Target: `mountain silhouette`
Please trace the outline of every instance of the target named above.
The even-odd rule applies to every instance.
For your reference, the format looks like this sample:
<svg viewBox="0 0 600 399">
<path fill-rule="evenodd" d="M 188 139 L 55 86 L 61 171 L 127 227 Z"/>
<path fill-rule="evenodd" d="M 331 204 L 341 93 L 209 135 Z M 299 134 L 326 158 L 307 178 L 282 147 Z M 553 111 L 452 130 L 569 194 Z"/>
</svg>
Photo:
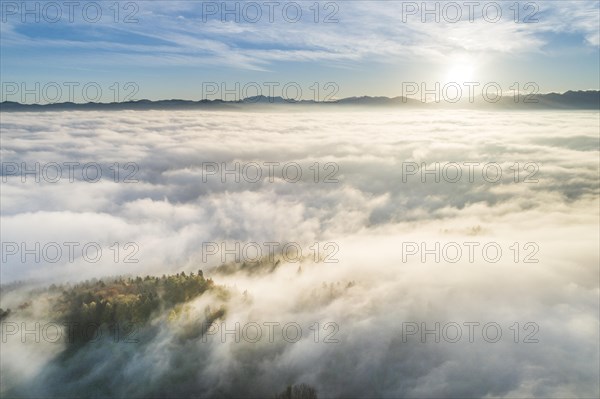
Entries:
<svg viewBox="0 0 600 399">
<path fill-rule="evenodd" d="M 69 102 L 46 104 L 26 104 L 10 101 L 0 102 L 0 111 L 8 112 L 23 111 L 68 110 L 170 110 L 193 109 L 238 109 L 256 106 L 310 106 L 331 107 L 338 106 L 342 107 L 353 106 L 407 108 L 472 108 L 495 109 L 571 109 L 600 110 L 600 91 L 591 90 L 589 91 L 568 91 L 562 94 L 556 93 L 512 96 L 504 96 L 496 102 L 487 102 L 480 99 L 470 103 L 467 98 L 454 103 L 442 100 L 438 102 L 423 102 L 416 99 L 402 97 L 366 96 L 345 98 L 329 101 L 299 100 L 287 99 L 280 97 L 254 96 L 239 100 L 232 101 L 203 99 L 198 101 L 176 99 L 155 101 L 146 99 L 133 101 L 105 103 L 77 103 Z"/>
</svg>

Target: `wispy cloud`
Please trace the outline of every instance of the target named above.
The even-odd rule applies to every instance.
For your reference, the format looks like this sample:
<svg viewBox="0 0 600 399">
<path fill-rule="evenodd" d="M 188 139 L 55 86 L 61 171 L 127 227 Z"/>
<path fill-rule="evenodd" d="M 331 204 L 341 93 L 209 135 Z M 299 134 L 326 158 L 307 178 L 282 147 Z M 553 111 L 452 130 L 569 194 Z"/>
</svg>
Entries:
<svg viewBox="0 0 600 399">
<path fill-rule="evenodd" d="M 538 23 L 515 23 L 509 5 L 503 3 L 503 16 L 497 23 L 491 23 L 482 17 L 481 6 L 476 9 L 474 23 L 467 20 L 467 8 L 463 9 L 463 21 L 452 23 L 442 17 L 440 23 L 421 23 L 419 14 L 406 16 L 406 22 L 402 22 L 403 2 L 354 2 L 339 2 L 338 23 L 313 23 L 311 14 L 296 23 L 288 23 L 278 13 L 275 22 L 270 23 L 265 16 L 258 23 L 240 22 L 220 22 L 220 13 L 203 22 L 200 5 L 188 1 L 165 9 L 160 2 L 140 2 L 139 24 L 118 24 L 105 21 L 92 25 L 96 36 L 85 35 L 79 38 L 77 33 L 89 30 L 91 24 L 80 21 L 73 24 L 63 37 L 45 38 L 45 28 L 29 32 L 30 25 L 10 21 L 2 26 L 4 47 L 28 46 L 49 49 L 72 49 L 73 55 L 86 54 L 85 62 L 143 64 L 151 60 L 154 65 L 219 65 L 243 69 L 262 69 L 267 65 L 279 62 L 322 62 L 333 65 L 349 60 L 387 62 L 396 62 L 418 56 L 437 62 L 453 51 L 463 51 L 501 56 L 507 54 L 540 52 L 546 45 L 552 45 L 545 33 L 574 33 L 583 36 L 582 46 L 598 46 L 598 2 L 556 2 L 539 4 Z M 92 49 L 104 51 L 102 55 L 90 55 Z M 136 35 L 139 39 L 132 39 L 127 33 Z"/>
</svg>

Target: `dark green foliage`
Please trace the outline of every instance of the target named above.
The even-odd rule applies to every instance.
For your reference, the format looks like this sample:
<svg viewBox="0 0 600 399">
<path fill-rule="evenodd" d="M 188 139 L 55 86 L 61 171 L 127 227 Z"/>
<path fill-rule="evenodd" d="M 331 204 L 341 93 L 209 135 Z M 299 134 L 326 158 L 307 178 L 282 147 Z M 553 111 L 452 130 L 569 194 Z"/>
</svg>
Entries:
<svg viewBox="0 0 600 399">
<path fill-rule="evenodd" d="M 107 282 L 101 281 L 87 281 L 67 289 L 59 288 L 62 292 L 54 308 L 55 315 L 64 322 L 86 326 L 88 337 L 90 333 L 90 325 L 95 326 L 133 323 L 142 324 L 150 320 L 153 315 L 159 311 L 172 308 L 179 304 L 189 301 L 215 286 L 211 279 L 206 279 L 201 275 L 187 275 L 183 273 L 169 276 L 162 275 L 162 278 L 147 276 L 143 279 L 140 277 L 123 279 L 119 278 Z"/>
<path fill-rule="evenodd" d="M 6 311 L 1 308 L 0 309 L 0 320 L 1 320 L 8 316 L 10 313 L 11 312 L 10 309 L 7 309 Z"/>
<path fill-rule="evenodd" d="M 273 273 L 281 263 L 281 260 L 272 261 L 265 258 L 258 261 L 250 262 L 245 261 L 240 263 L 233 262 L 222 264 L 215 269 L 215 273 L 223 275 L 230 275 L 241 271 L 246 273 L 249 275 L 255 275 Z"/>
</svg>

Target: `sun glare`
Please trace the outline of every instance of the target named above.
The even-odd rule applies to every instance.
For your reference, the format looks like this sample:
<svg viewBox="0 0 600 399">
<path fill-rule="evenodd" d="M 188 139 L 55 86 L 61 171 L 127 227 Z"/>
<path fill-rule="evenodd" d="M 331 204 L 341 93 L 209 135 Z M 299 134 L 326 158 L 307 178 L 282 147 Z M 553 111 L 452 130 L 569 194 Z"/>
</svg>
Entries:
<svg viewBox="0 0 600 399">
<path fill-rule="evenodd" d="M 458 83 L 471 82 L 476 79 L 476 66 L 474 60 L 470 59 L 470 57 L 462 57 L 459 59 L 455 59 L 448 63 L 449 67 L 446 71 L 443 81 L 445 83 L 454 82 Z"/>
<path fill-rule="evenodd" d="M 471 65 L 467 65 L 463 64 L 461 65 L 456 65 L 449 69 L 446 75 L 445 80 L 446 83 L 451 82 L 461 83 L 473 81 L 474 79 L 474 67 Z"/>
</svg>

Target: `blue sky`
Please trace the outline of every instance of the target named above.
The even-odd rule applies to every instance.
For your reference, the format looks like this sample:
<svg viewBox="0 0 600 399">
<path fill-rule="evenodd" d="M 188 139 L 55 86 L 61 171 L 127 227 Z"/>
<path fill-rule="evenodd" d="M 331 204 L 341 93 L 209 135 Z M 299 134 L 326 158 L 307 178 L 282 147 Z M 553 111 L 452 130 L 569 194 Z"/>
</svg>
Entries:
<svg viewBox="0 0 600 399">
<path fill-rule="evenodd" d="M 366 95 L 401 96 L 403 82 L 424 82 L 429 86 L 450 81 L 498 82 L 505 92 L 518 83 L 536 82 L 540 92 L 599 89 L 599 1 L 553 1 L 519 2 L 519 22 L 515 22 L 514 2 L 478 2 L 472 9 L 473 22 L 467 7 L 462 7 L 462 19 L 455 23 L 455 9 L 444 8 L 444 2 L 429 2 L 428 7 L 439 7 L 439 23 L 431 14 L 422 22 L 422 2 L 378 1 L 321 1 L 316 15 L 314 1 L 227 2 L 229 8 L 239 10 L 225 16 L 222 2 L 176 1 L 121 1 L 116 14 L 115 1 L 81 1 L 72 9 L 63 1 L 25 2 L 32 13 L 24 15 L 23 2 L 1 0 L 1 44 L 2 100 L 20 101 L 21 93 L 8 94 L 18 84 L 32 89 L 38 81 L 41 88 L 49 82 L 77 82 L 81 86 L 94 81 L 103 89 L 102 101 L 110 101 L 115 93 L 108 88 L 116 81 L 121 87 L 118 99 L 122 100 L 125 82 L 134 82 L 138 88 L 133 98 L 165 99 L 170 98 L 198 99 L 204 97 L 203 82 L 223 83 L 231 90 L 254 81 L 266 90 L 265 82 L 279 82 L 281 87 L 292 82 L 302 89 L 302 98 L 315 98 L 314 82 L 318 83 L 320 100 L 325 94 L 325 84 L 335 83 L 335 97 Z M 496 20 L 496 4 L 501 4 L 502 15 Z M 74 101 L 81 102 L 82 97 L 76 88 Z M 538 22 L 523 20 L 531 14 Z M 303 14 L 294 22 L 299 8 Z M 37 102 L 31 95 L 25 102 Z M 273 94 L 281 95 L 277 87 Z"/>
</svg>

